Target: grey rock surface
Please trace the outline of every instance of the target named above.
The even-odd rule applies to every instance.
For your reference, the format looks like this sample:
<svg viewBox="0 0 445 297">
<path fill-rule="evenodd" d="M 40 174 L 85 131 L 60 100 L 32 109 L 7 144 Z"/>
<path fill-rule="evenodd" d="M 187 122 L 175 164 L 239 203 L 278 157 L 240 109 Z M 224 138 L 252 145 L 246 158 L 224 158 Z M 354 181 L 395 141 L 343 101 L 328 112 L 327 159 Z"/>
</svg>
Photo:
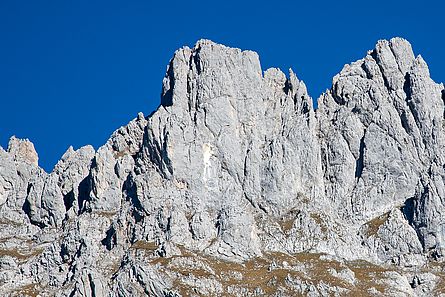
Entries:
<svg viewBox="0 0 445 297">
<path fill-rule="evenodd" d="M 147 118 L 142 114 L 114 132 L 106 143 L 96 151 L 89 145 L 76 150 L 70 147 L 50 174 L 38 167 L 38 156 L 31 142 L 12 137 L 7 151 L 0 148 L 0 291 L 4 296 L 291 296 L 299 295 L 316 296 L 445 296 L 445 166 L 444 86 L 431 80 L 427 65 L 421 56 L 415 56 L 410 44 L 400 37 L 381 41 L 362 59 L 346 66 L 333 79 L 332 88 L 320 96 L 316 110 L 303 82 L 290 70 L 288 76 L 274 67 L 263 72 L 257 53 L 228 47 L 203 39 L 192 48 L 185 47 L 176 51 L 168 66 L 158 109 Z"/>
</svg>

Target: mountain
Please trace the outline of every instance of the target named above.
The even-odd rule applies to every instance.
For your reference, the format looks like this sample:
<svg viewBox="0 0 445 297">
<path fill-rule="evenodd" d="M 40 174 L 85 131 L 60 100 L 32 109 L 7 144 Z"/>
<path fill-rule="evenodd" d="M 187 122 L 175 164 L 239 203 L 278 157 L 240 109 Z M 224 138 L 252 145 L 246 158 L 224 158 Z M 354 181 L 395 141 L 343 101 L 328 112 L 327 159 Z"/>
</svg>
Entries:
<svg viewBox="0 0 445 297">
<path fill-rule="evenodd" d="M 353 296 L 445 296 L 445 169 L 444 86 L 431 80 L 427 65 L 420 55 L 416 57 L 409 43 L 400 37 L 381 41 L 362 59 L 345 66 L 333 79 L 332 88 L 320 96 L 316 110 L 303 82 L 290 70 L 288 76 L 275 67 L 262 72 L 258 54 L 201 40 L 192 48 L 184 47 L 175 52 L 164 79 L 160 107 L 147 118 L 142 114 L 114 132 L 106 143 L 96 151 L 89 145 L 76 150 L 70 147 L 50 174 L 38 167 L 38 156 L 31 141 L 11 138 L 7 150 L 0 149 L 0 292 L 5 296 Z"/>
</svg>

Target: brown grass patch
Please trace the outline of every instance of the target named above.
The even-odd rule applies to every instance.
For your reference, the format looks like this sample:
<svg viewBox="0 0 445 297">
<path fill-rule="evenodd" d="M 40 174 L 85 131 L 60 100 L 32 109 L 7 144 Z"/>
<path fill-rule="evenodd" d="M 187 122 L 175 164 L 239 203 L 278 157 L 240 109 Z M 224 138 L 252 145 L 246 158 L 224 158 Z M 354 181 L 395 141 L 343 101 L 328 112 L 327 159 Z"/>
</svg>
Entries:
<svg viewBox="0 0 445 297">
<path fill-rule="evenodd" d="M 26 253 L 18 249 L 0 249 L 0 257 L 6 256 L 10 256 L 15 258 L 23 262 L 24 261 L 28 260 L 33 257 L 40 255 L 43 251 L 43 249 L 38 248 L 36 249 L 29 251 L 31 252 L 26 252 Z"/>
<path fill-rule="evenodd" d="M 369 237 L 377 234 L 380 227 L 386 222 L 389 217 L 389 212 L 386 213 L 381 215 L 371 220 L 364 225 L 365 227 L 366 225 L 366 233 L 367 237 Z"/>
<path fill-rule="evenodd" d="M 35 297 L 39 296 L 39 292 L 37 288 L 38 288 L 38 284 L 29 284 L 21 287 L 12 292 L 12 296 L 22 296 Z"/>
</svg>

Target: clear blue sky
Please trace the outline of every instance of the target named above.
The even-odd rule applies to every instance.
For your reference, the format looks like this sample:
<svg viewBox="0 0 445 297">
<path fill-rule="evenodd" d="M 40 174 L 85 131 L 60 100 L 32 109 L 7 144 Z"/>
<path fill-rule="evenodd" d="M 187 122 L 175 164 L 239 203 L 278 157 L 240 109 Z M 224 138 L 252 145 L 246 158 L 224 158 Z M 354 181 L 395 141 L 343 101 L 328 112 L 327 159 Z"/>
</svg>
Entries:
<svg viewBox="0 0 445 297">
<path fill-rule="evenodd" d="M 169 60 L 176 49 L 184 45 L 192 46 L 198 39 L 205 38 L 228 45 L 258 51 L 263 68 L 278 67 L 286 71 L 290 67 L 305 81 L 312 97 L 317 98 L 331 83 L 332 78 L 345 64 L 362 58 L 378 39 L 400 36 L 407 38 L 413 45 L 415 52 L 421 54 L 429 64 L 432 76 L 437 82 L 445 81 L 445 45 L 444 4 L 425 1 L 234 1 L 179 1 L 42 1 L 1 0 L 0 8 L 0 145 L 6 147 L 9 138 L 13 135 L 33 141 L 39 154 L 41 166 L 49 172 L 70 144 L 76 148 L 88 144 L 98 147 L 103 144 L 114 130 L 136 116 L 139 111 L 149 114 L 159 103 L 162 79 Z"/>
</svg>

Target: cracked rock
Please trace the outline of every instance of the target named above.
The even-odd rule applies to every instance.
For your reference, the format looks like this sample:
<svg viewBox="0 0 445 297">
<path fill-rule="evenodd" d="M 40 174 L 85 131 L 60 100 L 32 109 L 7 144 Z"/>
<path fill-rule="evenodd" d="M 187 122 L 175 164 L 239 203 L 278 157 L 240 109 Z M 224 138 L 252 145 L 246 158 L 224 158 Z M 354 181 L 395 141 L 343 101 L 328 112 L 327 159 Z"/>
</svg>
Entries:
<svg viewBox="0 0 445 297">
<path fill-rule="evenodd" d="M 362 59 L 347 65 L 333 78 L 332 87 L 320 96 L 316 111 L 305 85 L 291 69 L 287 75 L 275 67 L 263 71 L 256 52 L 227 47 L 208 40 L 199 40 L 193 48 L 184 47 L 174 52 L 163 81 L 159 108 L 146 118 L 141 112 L 126 125 L 116 130 L 105 144 L 96 150 L 90 146 L 68 149 L 50 174 L 38 167 L 38 156 L 31 141 L 12 137 L 7 150 L 0 149 L 0 292 L 6 296 L 198 296 L 202 295 L 273 296 L 337 296 L 367 294 L 378 296 L 439 296 L 445 294 L 445 168 L 444 86 L 431 80 L 426 61 L 419 55 L 415 55 L 410 44 L 401 38 L 380 41 Z"/>
</svg>

